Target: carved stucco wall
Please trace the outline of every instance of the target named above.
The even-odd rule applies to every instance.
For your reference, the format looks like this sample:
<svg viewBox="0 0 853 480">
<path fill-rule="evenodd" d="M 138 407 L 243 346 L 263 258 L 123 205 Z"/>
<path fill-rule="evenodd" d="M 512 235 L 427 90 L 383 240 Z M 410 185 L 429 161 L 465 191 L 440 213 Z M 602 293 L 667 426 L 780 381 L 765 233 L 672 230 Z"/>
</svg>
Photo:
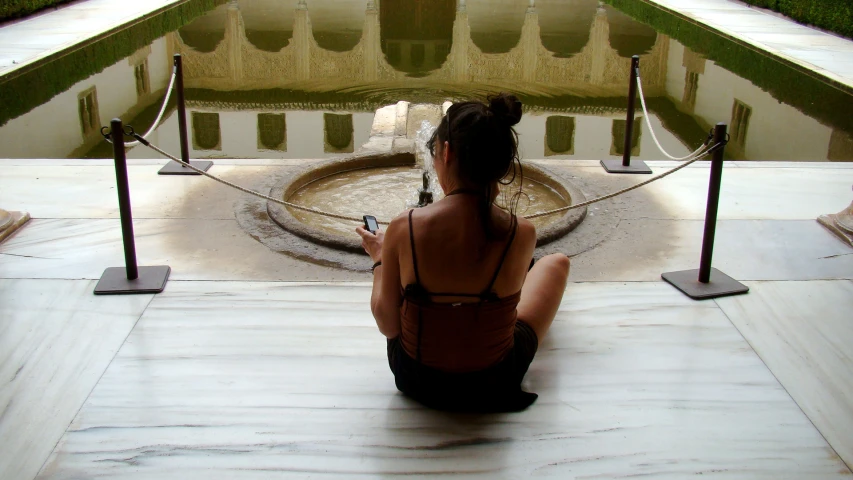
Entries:
<svg viewBox="0 0 853 480">
<path fill-rule="evenodd" d="M 296 11 L 292 42 L 277 53 L 259 50 L 247 39 L 240 11 L 235 4 L 229 4 L 225 38 L 213 52 L 201 53 L 184 44 L 178 34 L 170 34 L 176 51 L 184 56 L 186 83 L 189 88 L 209 88 L 217 90 L 284 88 L 299 88 L 298 82 L 311 80 L 305 89 L 332 89 L 344 86 L 370 83 L 401 84 L 412 79 L 388 63 L 380 47 L 380 30 L 378 9 L 368 8 L 360 42 L 349 52 L 335 52 L 324 49 L 317 44 L 313 34 L 308 9 L 303 5 Z M 463 9 L 456 13 L 450 54 L 442 66 L 419 78 L 418 82 L 465 83 L 532 83 L 531 90 L 546 87 L 569 89 L 574 93 L 592 96 L 624 95 L 630 63 L 609 45 L 609 27 L 605 10 L 599 9 L 592 24 L 589 41 L 580 53 L 570 58 L 557 58 L 542 45 L 537 12 L 532 9 L 526 14 L 519 43 L 507 53 L 485 54 L 472 42 L 467 14 Z M 640 58 L 644 86 L 650 96 L 662 94 L 665 79 L 669 38 L 659 34 L 652 50 Z"/>
</svg>

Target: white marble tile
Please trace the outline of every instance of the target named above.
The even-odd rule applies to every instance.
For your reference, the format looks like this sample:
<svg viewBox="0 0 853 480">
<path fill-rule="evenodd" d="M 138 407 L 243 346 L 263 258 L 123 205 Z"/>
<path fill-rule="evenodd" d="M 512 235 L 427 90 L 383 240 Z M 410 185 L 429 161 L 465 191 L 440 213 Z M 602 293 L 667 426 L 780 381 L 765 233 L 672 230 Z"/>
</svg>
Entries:
<svg viewBox="0 0 853 480">
<path fill-rule="evenodd" d="M 273 252 L 253 239 L 232 220 L 139 220 L 134 222 L 139 265 L 171 265 L 173 280 L 193 280 L 336 281 L 370 278 L 366 275 L 310 264 Z M 853 259 L 847 247 L 814 221 L 720 220 L 718 224 L 713 265 L 739 280 L 853 279 Z M 42 220 L 34 219 L 15 236 L 0 245 L 0 278 L 23 278 L 98 279 L 105 268 L 124 265 L 119 220 Z M 704 223 L 698 220 L 682 221 L 628 218 L 620 221 L 616 230 L 600 234 L 600 243 L 574 258 L 572 279 L 576 281 L 658 281 L 662 272 L 698 268 Z M 559 252 L 575 255 L 571 233 L 565 240 L 542 248 L 540 254 Z"/>
<path fill-rule="evenodd" d="M 15 58 L 18 64 L 12 65 L 3 64 L 0 68 L 0 75 L 7 74 L 47 56 L 58 53 L 72 44 L 86 41 L 103 35 L 107 32 L 125 24 L 133 22 L 163 8 L 180 2 L 176 0 L 137 0 L 133 2 L 114 2 L 110 0 L 87 0 L 27 18 L 21 21 L 5 25 L 0 28 L 0 58 Z M 38 41 L 38 48 L 25 52 L 18 51 L 16 43 Z M 52 35 L 43 35 L 49 31 Z"/>
<path fill-rule="evenodd" d="M 36 218 L 119 218 L 115 171 L 109 166 L 88 167 L 54 166 L 49 169 L 25 166 L 4 167 L 0 180 L 0 203 L 7 209 L 26 209 Z M 161 164 L 128 166 L 128 181 L 131 194 L 132 213 L 135 219 L 154 218 L 185 218 L 234 219 L 233 202 L 237 197 L 245 194 L 203 176 L 157 176 Z M 256 180 L 285 172 L 288 167 L 220 165 L 211 170 L 212 174 L 245 187 L 254 189 Z M 268 189 L 259 193 L 269 194 Z"/>
<path fill-rule="evenodd" d="M 0 479 L 30 479 L 35 476 L 151 299 L 152 295 L 97 297 L 93 295 L 94 281 L 25 280 L 0 280 L 0 446 Z"/>
<path fill-rule="evenodd" d="M 853 309 L 853 281 L 814 281 L 810 282 L 750 282 L 750 295 L 719 299 L 716 301 L 777 378 L 846 463 L 853 466 L 853 354 L 850 349 L 853 339 L 853 325 L 850 320 Z"/>
<path fill-rule="evenodd" d="M 853 42 L 794 22 L 787 18 L 751 8 L 746 5 L 724 0 L 710 0 L 700 4 L 690 0 L 647 0 L 652 3 L 691 19 L 729 36 L 737 39 L 775 56 L 783 58 L 816 72 L 832 80 L 853 88 L 853 69 L 847 68 L 843 65 L 853 60 Z M 768 38 L 766 34 L 785 34 L 788 39 L 778 37 Z M 821 52 L 803 50 L 819 44 Z M 822 45 L 827 45 L 831 48 L 823 49 Z"/>
<path fill-rule="evenodd" d="M 840 211 L 853 199 L 853 169 L 826 170 L 822 169 L 798 168 L 779 169 L 770 173 L 764 169 L 738 168 L 730 169 L 724 168 L 718 215 L 720 219 L 812 220 L 823 214 Z M 670 218 L 689 219 L 705 219 L 710 169 L 687 168 L 646 187 L 646 191 L 658 199 L 670 213 Z M 655 173 L 662 173 L 667 170 L 660 169 Z"/>
<path fill-rule="evenodd" d="M 254 239 L 239 227 L 236 220 L 194 220 L 190 219 L 154 220 L 134 220 L 138 265 L 169 265 L 172 269 L 170 280 L 234 280 L 331 281 L 369 279 L 369 274 L 346 271 L 300 261 L 295 258 L 274 252 Z M 33 219 L 13 237 L 0 245 L 0 278 L 24 278 L 99 279 L 105 268 L 124 266 L 123 247 L 119 220 L 79 219 L 61 219 L 45 220 Z"/>
<path fill-rule="evenodd" d="M 662 284 L 603 284 L 571 285 L 550 336 L 543 345 L 526 379 L 527 386 L 541 395 L 537 403 L 523 413 L 485 416 L 448 415 L 427 410 L 397 394 L 385 356 L 385 344 L 368 312 L 368 287 L 290 287 L 267 283 L 181 282 L 154 300 L 49 459 L 38 478 L 262 478 L 278 474 L 293 478 L 394 478 L 414 475 L 477 478 L 622 478 L 635 475 L 676 478 L 700 474 L 713 478 L 848 478 L 847 469 L 715 304 L 691 302 Z"/>
<path fill-rule="evenodd" d="M 722 220 L 717 223 L 713 265 L 738 280 L 782 280 L 853 279 L 853 258 L 848 247 L 829 233 L 815 221 L 758 221 Z M 698 268 L 699 264 L 704 225 L 702 221 L 673 221 L 645 219 L 622 219 L 616 228 L 592 249 L 572 257 L 572 281 L 658 281 L 661 273 Z M 547 245 L 539 250 L 541 254 L 561 252 L 575 253 L 565 246 L 558 248 Z M 572 239 L 571 234 L 566 241 L 570 247 Z"/>
</svg>

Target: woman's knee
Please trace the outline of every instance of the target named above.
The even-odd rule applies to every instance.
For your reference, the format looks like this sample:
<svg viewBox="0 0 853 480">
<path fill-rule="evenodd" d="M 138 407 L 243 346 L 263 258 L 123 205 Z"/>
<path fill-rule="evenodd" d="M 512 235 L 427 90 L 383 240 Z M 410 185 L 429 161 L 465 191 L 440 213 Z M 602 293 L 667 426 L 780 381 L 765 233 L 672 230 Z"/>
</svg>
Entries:
<svg viewBox="0 0 853 480">
<path fill-rule="evenodd" d="M 556 274 L 567 278 L 570 270 L 570 261 L 569 257 L 561 253 L 546 255 L 539 261 L 548 265 L 551 270 Z"/>
</svg>

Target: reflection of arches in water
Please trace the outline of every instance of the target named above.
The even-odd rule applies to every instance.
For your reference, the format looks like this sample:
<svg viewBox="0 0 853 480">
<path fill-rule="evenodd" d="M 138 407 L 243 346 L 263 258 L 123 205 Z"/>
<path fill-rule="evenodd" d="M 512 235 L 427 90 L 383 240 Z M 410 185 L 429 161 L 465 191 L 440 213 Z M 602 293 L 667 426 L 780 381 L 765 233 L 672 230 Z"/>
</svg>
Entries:
<svg viewBox="0 0 853 480">
<path fill-rule="evenodd" d="M 352 114 L 340 114 L 324 113 L 325 148 L 325 152 L 334 152 L 347 153 L 353 151 L 353 133 L 354 131 Z"/>
<path fill-rule="evenodd" d="M 654 46 L 657 40 L 657 32 L 649 26 L 640 23 L 628 16 L 611 7 L 607 6 L 606 8 L 609 26 L 609 41 L 612 48 L 622 57 L 628 58 L 634 55 L 643 55 L 649 53 Z"/>
<path fill-rule="evenodd" d="M 268 150 L 287 151 L 286 136 L 286 121 L 285 114 L 262 113 L 257 115 L 258 133 L 258 150 Z"/>
<path fill-rule="evenodd" d="M 366 16 L 366 9 L 367 5 L 365 1 L 339 1 L 316 2 L 308 1 L 308 9 L 314 40 L 323 49 L 336 52 L 347 52 L 352 50 L 357 46 L 361 39 Z M 294 2 L 281 2 L 292 6 Z"/>
<path fill-rule="evenodd" d="M 471 41 L 484 53 L 507 53 L 518 44 L 521 38 L 521 32 L 525 17 L 525 13 L 529 5 L 529 0 L 468 0 L 466 7 L 470 28 Z"/>
<path fill-rule="evenodd" d="M 192 22 L 182 27 L 177 31 L 184 44 L 199 52 L 206 53 L 213 52 L 225 37 L 225 32 L 227 20 L 227 5 L 223 5 L 196 19 Z"/>
<path fill-rule="evenodd" d="M 338 52 L 347 52 L 354 49 L 361 39 L 362 31 L 340 31 L 336 32 L 328 31 L 314 31 L 314 39 L 320 47 L 326 50 Z"/>
<path fill-rule="evenodd" d="M 624 148 L 627 120 L 620 120 L 614 119 L 612 125 L 612 139 L 610 155 L 618 155 L 620 156 L 624 154 Z M 634 117 L 631 139 L 631 155 L 636 156 L 640 154 L 640 138 L 643 117 Z"/>
<path fill-rule="evenodd" d="M 575 118 L 568 116 L 550 116 L 546 119 L 545 144 L 545 156 L 562 155 L 572 155 L 574 152 L 574 146 Z"/>
<path fill-rule="evenodd" d="M 262 51 L 277 52 L 288 45 L 293 34 L 294 15 L 295 7 L 288 2 L 261 0 L 238 0 L 238 6 L 243 22 L 247 39 L 256 47 Z"/>
<path fill-rule="evenodd" d="M 588 43 L 593 22 L 598 6 L 598 0 L 538 0 L 536 4 L 542 45 L 559 58 L 569 58 L 581 52 Z"/>
<path fill-rule="evenodd" d="M 260 50 L 274 53 L 278 52 L 284 48 L 289 44 L 293 34 L 293 31 L 255 31 L 247 29 L 245 33 L 248 41 L 253 45 Z"/>
<path fill-rule="evenodd" d="M 220 120 L 218 113 L 198 112 L 192 112 L 192 121 L 193 143 L 194 149 L 199 150 L 221 150 Z"/>
<path fill-rule="evenodd" d="M 380 37 L 382 50 L 389 64 L 399 71 L 414 73 L 425 73 L 438 68 L 446 61 L 450 51 L 456 6 L 455 0 L 381 0 L 380 5 Z"/>
</svg>

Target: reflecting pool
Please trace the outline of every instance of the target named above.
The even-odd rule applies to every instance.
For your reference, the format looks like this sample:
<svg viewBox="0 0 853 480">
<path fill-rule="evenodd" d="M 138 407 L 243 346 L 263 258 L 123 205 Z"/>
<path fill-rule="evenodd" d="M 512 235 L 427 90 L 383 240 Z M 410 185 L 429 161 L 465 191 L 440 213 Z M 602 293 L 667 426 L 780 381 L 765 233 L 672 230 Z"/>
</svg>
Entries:
<svg viewBox="0 0 853 480">
<path fill-rule="evenodd" d="M 651 122 L 669 153 L 683 156 L 697 148 L 714 122 L 728 122 L 732 137 L 726 153 L 734 159 L 800 161 L 853 161 L 853 99 L 848 93 L 638 1 L 612 0 L 613 6 L 594 0 L 263 0 L 195 1 L 201 11 L 175 19 L 169 11 L 149 23 L 53 62 L 21 78 L 0 80 L 0 158 L 108 158 L 112 153 L 97 131 L 115 116 L 145 131 L 156 115 L 169 82 L 173 53 L 183 55 L 192 158 L 326 158 L 353 153 L 367 140 L 375 109 L 398 101 L 431 102 L 482 96 L 490 92 L 509 91 L 520 96 L 526 112 L 517 128 L 524 159 L 602 159 L 622 157 L 630 57 L 638 54 Z M 150 140 L 171 152 L 179 152 L 176 114 L 173 103 Z M 643 122 L 634 131 L 632 155 L 643 160 L 661 159 Z M 129 149 L 129 158 L 152 158 L 158 155 L 142 146 Z M 23 142 L 37 128 L 49 128 L 50 138 Z M 158 31 L 157 25 L 174 25 L 170 31 Z"/>
</svg>

